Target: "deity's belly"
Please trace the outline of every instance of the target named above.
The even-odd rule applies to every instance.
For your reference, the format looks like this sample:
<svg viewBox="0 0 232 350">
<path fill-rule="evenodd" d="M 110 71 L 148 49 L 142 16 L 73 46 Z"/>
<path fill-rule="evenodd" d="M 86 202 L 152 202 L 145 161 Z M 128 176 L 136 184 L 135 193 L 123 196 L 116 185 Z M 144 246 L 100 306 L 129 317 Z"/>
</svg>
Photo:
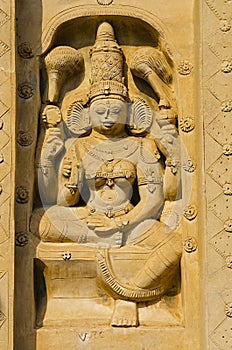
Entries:
<svg viewBox="0 0 232 350">
<path fill-rule="evenodd" d="M 103 213 L 109 217 L 123 215 L 131 209 L 130 203 L 133 192 L 133 184 L 136 178 L 136 171 L 134 163 L 128 160 L 118 158 L 105 161 L 105 162 L 96 168 L 94 168 L 94 164 L 91 162 L 91 169 L 85 169 L 85 175 L 88 188 L 90 192 L 90 197 L 87 204 L 93 214 L 93 212 Z"/>
<path fill-rule="evenodd" d="M 90 201 L 89 199 L 88 206 L 89 206 L 97 211 L 103 211 L 108 208 L 112 208 L 112 210 L 117 210 L 117 209 L 126 207 L 130 201 L 131 195 L 131 191 L 130 186 L 126 186 L 126 188 L 122 188 L 118 186 L 115 185 L 111 187 L 104 185 L 96 191 L 93 192 L 91 191 Z"/>
<path fill-rule="evenodd" d="M 101 202 L 103 200 L 105 202 L 109 203 L 109 202 L 113 203 L 117 203 L 119 198 L 118 193 L 118 191 L 107 186 L 105 186 L 100 190 L 98 191 L 97 196 Z"/>
</svg>

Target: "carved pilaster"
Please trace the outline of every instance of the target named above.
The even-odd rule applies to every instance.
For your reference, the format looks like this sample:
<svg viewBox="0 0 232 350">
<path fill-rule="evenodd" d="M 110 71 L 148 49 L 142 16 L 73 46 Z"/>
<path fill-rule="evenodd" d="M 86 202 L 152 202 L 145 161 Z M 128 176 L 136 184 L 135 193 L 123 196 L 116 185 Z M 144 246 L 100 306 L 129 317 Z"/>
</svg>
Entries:
<svg viewBox="0 0 232 350">
<path fill-rule="evenodd" d="M 203 16 L 204 20 L 203 27 L 203 79 L 204 93 L 203 98 L 205 129 L 205 157 L 206 179 L 207 223 L 206 239 L 207 243 L 206 259 L 208 268 L 206 277 L 208 322 L 207 327 L 209 341 L 207 349 L 217 349 L 230 350 L 232 345 L 231 338 L 226 335 L 232 330 L 229 322 L 230 312 L 230 298 L 232 298 L 230 261 L 231 249 L 231 200 L 229 184 L 231 180 L 231 161 L 230 142 L 229 138 L 231 125 L 231 65 L 228 59 L 232 53 L 232 45 L 230 18 L 232 6 L 230 1 L 220 1 L 204 0 L 203 5 Z"/>
<path fill-rule="evenodd" d="M 14 57 L 15 35 L 14 27 L 15 21 L 15 6 L 14 1 L 0 1 L 0 94 L 0 155 L 1 153 L 0 165 L 0 257 L 0 349 L 13 350 L 13 320 L 14 274 L 14 216 L 13 212 L 14 202 L 14 161 L 15 107 L 14 99 L 15 79 L 15 66 Z"/>
</svg>

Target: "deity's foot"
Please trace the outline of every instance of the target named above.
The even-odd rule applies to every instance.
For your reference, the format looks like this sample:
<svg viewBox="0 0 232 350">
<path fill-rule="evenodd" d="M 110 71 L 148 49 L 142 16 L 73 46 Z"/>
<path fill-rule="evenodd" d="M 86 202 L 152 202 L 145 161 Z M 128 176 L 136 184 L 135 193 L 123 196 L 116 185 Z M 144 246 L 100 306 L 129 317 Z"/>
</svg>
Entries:
<svg viewBox="0 0 232 350">
<path fill-rule="evenodd" d="M 137 303 L 135 302 L 123 300 L 117 299 L 119 300 L 115 300 L 115 303 L 114 310 L 112 318 L 111 323 L 112 326 L 121 327 L 137 327 L 138 325 L 138 316 Z"/>
<path fill-rule="evenodd" d="M 130 283 L 131 281 L 127 283 L 122 282 L 117 278 L 112 269 L 107 249 L 104 251 L 98 251 L 96 258 L 98 265 L 98 274 L 104 286 L 107 287 L 107 292 L 111 294 L 115 299 L 119 298 L 125 301 L 129 300 L 135 302 L 153 300 L 158 300 L 164 293 L 164 289 L 162 285 L 158 285 L 152 289 L 139 288 L 136 284 Z"/>
</svg>

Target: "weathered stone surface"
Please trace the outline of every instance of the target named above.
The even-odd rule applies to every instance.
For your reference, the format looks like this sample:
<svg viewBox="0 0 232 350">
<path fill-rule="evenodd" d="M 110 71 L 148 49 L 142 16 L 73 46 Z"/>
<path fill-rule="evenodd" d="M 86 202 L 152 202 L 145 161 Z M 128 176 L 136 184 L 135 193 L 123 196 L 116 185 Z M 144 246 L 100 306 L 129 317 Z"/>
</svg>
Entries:
<svg viewBox="0 0 232 350">
<path fill-rule="evenodd" d="M 0 282 L 0 348 L 5 350 L 90 349 L 167 349 L 231 350 L 230 326 L 232 297 L 230 280 L 232 261 L 231 226 L 231 133 L 230 120 L 232 111 L 231 82 L 231 1 L 215 0 L 162 1 L 90 0 L 66 1 L 36 0 L 0 2 Z"/>
</svg>

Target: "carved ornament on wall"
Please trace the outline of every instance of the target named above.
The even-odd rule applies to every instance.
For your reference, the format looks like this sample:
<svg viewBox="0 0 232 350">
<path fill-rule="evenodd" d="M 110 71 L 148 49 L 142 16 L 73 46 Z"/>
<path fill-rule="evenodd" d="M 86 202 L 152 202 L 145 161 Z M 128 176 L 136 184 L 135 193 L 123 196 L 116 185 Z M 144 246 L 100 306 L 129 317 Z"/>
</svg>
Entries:
<svg viewBox="0 0 232 350">
<path fill-rule="evenodd" d="M 232 144 L 227 144 L 223 145 L 223 153 L 228 156 L 232 155 Z"/>
<path fill-rule="evenodd" d="M 15 242 L 16 246 L 23 247 L 27 245 L 28 243 L 28 236 L 26 232 L 18 232 L 16 233 Z"/>
<path fill-rule="evenodd" d="M 18 203 L 22 203 L 23 204 L 28 202 L 29 198 L 29 193 L 27 189 L 23 186 L 20 186 L 16 188 L 16 200 Z"/>
<path fill-rule="evenodd" d="M 189 237 L 185 239 L 184 244 L 184 248 L 187 253 L 191 253 L 197 250 L 197 244 L 196 239 L 192 237 Z"/>
<path fill-rule="evenodd" d="M 223 185 L 223 193 L 226 195 L 232 195 L 232 184 L 231 183 L 227 183 Z"/>
<path fill-rule="evenodd" d="M 23 83 L 18 86 L 18 91 L 19 97 L 20 97 L 24 99 L 28 99 L 32 97 L 34 93 L 33 88 L 31 84 L 27 82 Z"/>
<path fill-rule="evenodd" d="M 225 313 L 227 317 L 231 318 L 232 316 L 232 303 L 227 303 L 225 306 Z"/>
<path fill-rule="evenodd" d="M 22 131 L 22 130 L 18 132 L 17 136 L 17 140 L 18 144 L 20 144 L 22 146 L 28 146 L 32 144 L 33 140 L 32 134 L 30 132 Z"/>
<path fill-rule="evenodd" d="M 184 217 L 190 221 L 196 218 L 197 214 L 197 209 L 195 205 L 189 205 L 184 211 Z"/>
<path fill-rule="evenodd" d="M 225 102 L 224 100 L 221 106 L 221 108 L 222 112 L 226 112 L 227 113 L 232 111 L 232 101 L 230 100 L 226 100 Z"/>
<path fill-rule="evenodd" d="M 232 232 L 232 219 L 227 219 L 229 220 L 226 220 L 224 224 L 224 228 L 226 232 Z"/>
<path fill-rule="evenodd" d="M 62 255 L 63 260 L 67 261 L 70 260 L 71 260 L 72 254 L 69 252 L 64 252 Z"/>
<path fill-rule="evenodd" d="M 34 55 L 33 54 L 32 49 L 30 45 L 30 43 L 26 42 L 21 43 L 18 47 L 18 54 L 23 58 L 28 59 L 33 58 Z"/>
<path fill-rule="evenodd" d="M 185 118 L 184 118 L 180 120 L 180 127 L 183 132 L 189 132 L 193 130 L 195 126 L 195 124 L 193 118 L 189 117 Z"/>
<path fill-rule="evenodd" d="M 231 25 L 228 20 L 224 19 L 223 18 L 220 22 L 220 30 L 223 32 L 227 32 L 231 29 Z"/>
<path fill-rule="evenodd" d="M 196 163 L 194 162 L 190 159 L 188 160 L 187 161 L 183 163 L 183 169 L 188 172 L 191 173 L 193 173 L 196 169 Z"/>
<path fill-rule="evenodd" d="M 222 72 L 226 73 L 230 73 L 232 70 L 232 62 L 227 60 L 226 60 L 222 62 L 221 68 Z"/>
<path fill-rule="evenodd" d="M 192 72 L 193 66 L 189 61 L 185 60 L 184 60 L 182 61 L 181 61 L 178 65 L 177 69 L 179 74 L 182 75 L 188 75 Z"/>
</svg>

